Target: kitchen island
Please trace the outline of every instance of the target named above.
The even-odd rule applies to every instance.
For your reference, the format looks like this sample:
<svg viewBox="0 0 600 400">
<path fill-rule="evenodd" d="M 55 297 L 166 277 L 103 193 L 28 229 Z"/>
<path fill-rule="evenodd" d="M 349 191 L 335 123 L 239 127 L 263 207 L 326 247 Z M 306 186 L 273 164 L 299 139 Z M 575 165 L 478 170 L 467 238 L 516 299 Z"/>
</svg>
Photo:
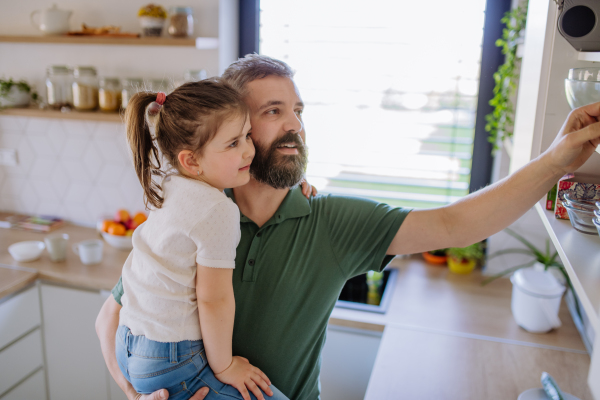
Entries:
<svg viewBox="0 0 600 400">
<path fill-rule="evenodd" d="M 552 374 L 564 390 L 584 400 L 592 400 L 586 381 L 590 358 L 564 304 L 559 312 L 563 327 L 546 334 L 531 334 L 516 326 L 510 310 L 511 283 L 505 278 L 481 287 L 481 274 L 477 271 L 468 275 L 453 275 L 445 268 L 427 265 L 418 257 L 395 260 L 391 264 L 400 271 L 387 314 L 380 314 L 335 308 L 329 324 L 350 328 L 383 333 L 365 399 L 372 400 L 408 398 L 417 399 L 515 399 L 523 390 L 541 386 L 539 380 L 542 370 Z M 129 252 L 115 249 L 105 244 L 103 262 L 97 266 L 85 266 L 70 249 L 66 262 L 52 263 L 46 251 L 38 261 L 18 264 L 6 251 L 10 244 L 26 240 L 43 240 L 44 234 L 0 229 L 0 297 L 9 298 L 35 282 L 44 282 L 48 296 L 62 296 L 52 286 L 82 289 L 93 292 L 110 290 L 119 278 L 122 266 Z M 82 240 L 100 237 L 94 229 L 68 225 L 56 231 L 70 234 L 70 245 Z M 53 394 L 52 373 L 50 373 L 50 398 L 58 397 Z M 94 314 L 81 324 L 93 324 Z M 51 334 L 56 327 L 48 326 L 44 334 Z M 96 307 L 101 300 L 92 300 Z M 119 389 L 113 386 L 106 391 Z"/>
</svg>

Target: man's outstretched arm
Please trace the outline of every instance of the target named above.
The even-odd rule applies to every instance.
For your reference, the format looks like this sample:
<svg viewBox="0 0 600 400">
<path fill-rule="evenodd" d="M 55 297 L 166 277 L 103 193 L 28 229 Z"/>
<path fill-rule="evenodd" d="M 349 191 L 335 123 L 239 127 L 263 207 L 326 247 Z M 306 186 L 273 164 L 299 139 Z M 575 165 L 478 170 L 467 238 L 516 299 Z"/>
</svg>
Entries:
<svg viewBox="0 0 600 400">
<path fill-rule="evenodd" d="M 102 353 L 110 373 L 113 378 L 126 395 L 129 400 L 163 400 L 168 398 L 168 392 L 164 389 L 155 392 L 150 395 L 142 395 L 136 392 L 135 390 L 122 374 L 117 361 L 115 353 L 115 338 L 118 326 L 119 318 L 119 314 L 121 307 L 114 299 L 112 295 L 107 298 L 101 309 L 95 324 L 97 334 L 100 341 Z M 209 389 L 205 387 L 199 390 L 190 400 L 203 400 L 208 393 Z"/>
<path fill-rule="evenodd" d="M 450 247 L 463 247 L 482 240 L 512 224 L 544 196 L 561 177 L 580 168 L 589 158 L 600 143 L 600 103 L 595 103 L 572 111 L 552 144 L 548 150 L 516 172 L 504 179 L 477 192 L 473 193 L 450 205 L 434 209 L 412 211 L 406 218 L 388 249 L 388 254 L 410 254 Z"/>
</svg>

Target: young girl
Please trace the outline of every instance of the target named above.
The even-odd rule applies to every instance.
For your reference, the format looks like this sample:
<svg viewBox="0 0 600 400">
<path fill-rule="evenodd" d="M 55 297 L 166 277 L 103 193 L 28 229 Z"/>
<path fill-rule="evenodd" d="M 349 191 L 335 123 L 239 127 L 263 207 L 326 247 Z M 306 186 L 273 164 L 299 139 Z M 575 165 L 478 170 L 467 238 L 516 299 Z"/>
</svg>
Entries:
<svg viewBox="0 0 600 400">
<path fill-rule="evenodd" d="M 211 389 L 206 399 L 264 399 L 264 392 L 272 399 L 288 399 L 272 385 L 266 375 L 243 358 L 232 355 L 232 336 L 235 307 L 232 278 L 236 248 L 240 238 L 239 209 L 223 192 L 224 188 L 231 188 L 246 184 L 250 179 L 249 170 L 254 154 L 247 108 L 238 93 L 228 85 L 215 79 L 208 80 L 184 84 L 167 96 L 163 93 L 138 93 L 132 97 L 126 111 L 127 138 L 133 153 L 135 169 L 144 190 L 146 205 L 152 209 L 147 221 L 136 229 L 132 239 L 134 247 L 125 264 L 122 272 L 124 291 L 116 340 L 116 355 L 121 371 L 138 393 L 148 394 L 163 388 L 168 390 L 170 399 L 187 399 L 202 387 L 207 386 Z M 151 104 L 156 114 L 154 136 L 150 132 L 145 113 Z M 168 174 L 160 168 L 163 159 L 174 171 Z M 153 181 L 153 177 L 164 177 L 160 185 Z"/>
</svg>

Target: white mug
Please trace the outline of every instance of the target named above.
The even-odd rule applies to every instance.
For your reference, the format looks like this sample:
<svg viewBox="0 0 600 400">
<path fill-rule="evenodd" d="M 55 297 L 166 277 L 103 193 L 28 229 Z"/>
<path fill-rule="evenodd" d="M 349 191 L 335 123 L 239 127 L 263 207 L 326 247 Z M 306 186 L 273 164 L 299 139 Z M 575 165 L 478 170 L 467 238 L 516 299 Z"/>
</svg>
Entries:
<svg viewBox="0 0 600 400">
<path fill-rule="evenodd" d="M 44 241 L 47 249 L 50 255 L 51 261 L 56 262 L 63 261 L 66 259 L 67 251 L 67 242 L 69 238 L 69 234 L 60 234 L 56 233 L 45 237 Z"/>
<path fill-rule="evenodd" d="M 78 243 L 73 246 L 73 251 L 78 254 L 80 258 L 82 263 L 86 265 L 91 265 L 98 264 L 102 261 L 103 251 L 103 241 L 98 239 L 94 239 L 83 241 Z"/>
</svg>

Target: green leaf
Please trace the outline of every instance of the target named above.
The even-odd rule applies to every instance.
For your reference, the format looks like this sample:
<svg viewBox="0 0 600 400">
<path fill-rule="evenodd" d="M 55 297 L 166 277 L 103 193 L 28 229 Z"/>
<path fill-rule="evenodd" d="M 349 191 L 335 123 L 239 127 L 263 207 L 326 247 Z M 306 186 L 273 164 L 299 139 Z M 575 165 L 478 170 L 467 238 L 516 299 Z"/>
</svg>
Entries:
<svg viewBox="0 0 600 400">
<path fill-rule="evenodd" d="M 531 267 L 531 266 L 537 261 L 534 260 L 530 261 L 530 262 L 513 267 L 503 271 L 488 278 L 481 282 L 482 286 L 486 285 L 491 282 L 503 276 L 523 268 Z"/>
</svg>

